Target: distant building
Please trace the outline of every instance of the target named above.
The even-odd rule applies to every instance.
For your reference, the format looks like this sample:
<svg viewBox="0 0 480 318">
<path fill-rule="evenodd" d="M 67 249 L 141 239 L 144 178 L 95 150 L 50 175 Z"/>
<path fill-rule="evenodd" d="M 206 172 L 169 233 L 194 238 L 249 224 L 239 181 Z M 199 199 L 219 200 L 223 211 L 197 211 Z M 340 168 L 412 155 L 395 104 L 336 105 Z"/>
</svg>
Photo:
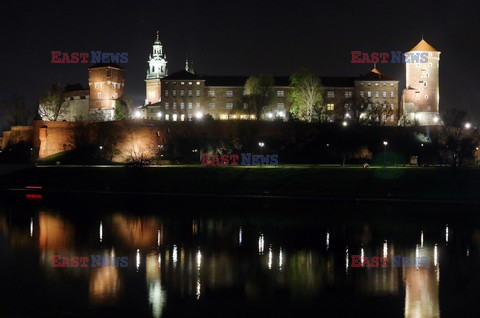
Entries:
<svg viewBox="0 0 480 318">
<path fill-rule="evenodd" d="M 423 39 L 419 43 L 406 53 L 416 53 L 420 54 L 425 53 L 428 57 L 428 61 L 424 63 L 405 63 L 406 67 L 406 87 L 403 91 L 402 104 L 404 119 L 408 125 L 415 123 L 419 125 L 434 125 L 439 124 L 439 68 L 440 52 L 434 48 Z"/>
</svg>

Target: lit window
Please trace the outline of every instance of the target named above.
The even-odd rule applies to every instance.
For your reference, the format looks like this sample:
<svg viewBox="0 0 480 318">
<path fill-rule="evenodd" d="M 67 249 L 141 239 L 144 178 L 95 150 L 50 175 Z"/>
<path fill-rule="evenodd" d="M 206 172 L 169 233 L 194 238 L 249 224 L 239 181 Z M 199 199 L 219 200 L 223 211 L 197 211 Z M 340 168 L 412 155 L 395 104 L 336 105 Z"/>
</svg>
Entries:
<svg viewBox="0 0 480 318">
<path fill-rule="evenodd" d="M 394 94 L 395 95 L 393 91 L 390 92 L 390 97 L 393 98 L 394 98 Z"/>
<path fill-rule="evenodd" d="M 277 97 L 284 97 L 284 91 L 282 90 L 278 90 L 277 93 Z"/>
<path fill-rule="evenodd" d="M 377 91 L 375 91 L 375 97 L 378 98 L 379 96 L 379 92 Z"/>
<path fill-rule="evenodd" d="M 177 121 L 177 114 L 173 114 L 172 117 L 173 121 Z"/>
<path fill-rule="evenodd" d="M 228 110 L 232 110 L 233 108 L 233 103 L 226 103 L 226 109 Z"/>
<path fill-rule="evenodd" d="M 390 104 L 391 111 L 392 110 L 394 110 L 394 104 Z"/>
<path fill-rule="evenodd" d="M 345 98 L 352 98 L 352 91 L 345 91 Z"/>
<path fill-rule="evenodd" d="M 196 85 L 200 85 L 200 82 L 198 81 L 197 80 Z"/>
<path fill-rule="evenodd" d="M 176 109 L 177 107 L 177 106 L 176 102 L 173 102 L 173 109 Z"/>
<path fill-rule="evenodd" d="M 173 90 L 172 93 L 173 96 L 176 96 L 177 94 L 176 90 Z"/>
<path fill-rule="evenodd" d="M 228 89 L 225 93 L 225 96 L 228 97 L 233 97 L 233 91 L 229 90 Z"/>
<path fill-rule="evenodd" d="M 327 103 L 327 110 L 329 111 L 333 111 L 334 109 L 334 104 L 332 103 Z"/>
<path fill-rule="evenodd" d="M 169 108 L 169 103 L 167 102 L 165 102 L 165 110 L 168 110 Z"/>
<path fill-rule="evenodd" d="M 185 108 L 185 104 L 186 103 L 182 102 L 180 104 L 180 109 L 184 109 Z"/>
<path fill-rule="evenodd" d="M 166 114 L 165 116 L 165 120 L 167 120 L 168 122 L 169 118 L 169 114 Z"/>
<path fill-rule="evenodd" d="M 115 92 L 113 95 L 113 99 L 117 99 L 118 97 L 118 93 Z"/>
<path fill-rule="evenodd" d="M 200 102 L 196 102 L 196 107 L 197 109 L 200 108 Z"/>
<path fill-rule="evenodd" d="M 183 90 L 184 89 L 180 90 L 180 96 L 184 96 L 185 95 L 185 91 Z"/>
<path fill-rule="evenodd" d="M 393 124 L 394 120 L 394 115 L 391 115 L 390 118 L 390 120 Z"/>
<path fill-rule="evenodd" d="M 200 90 L 197 89 L 196 92 L 196 96 L 199 97 L 200 95 Z"/>
<path fill-rule="evenodd" d="M 375 83 L 375 86 L 379 86 L 379 84 L 377 83 Z"/>
<path fill-rule="evenodd" d="M 334 98 L 334 91 L 328 91 L 327 94 L 327 98 Z"/>
<path fill-rule="evenodd" d="M 182 82 L 181 81 L 181 85 L 184 85 L 186 83 Z"/>
<path fill-rule="evenodd" d="M 164 93 L 167 98 L 169 95 L 169 91 L 167 90 L 166 89 Z"/>
<path fill-rule="evenodd" d="M 183 114 L 181 114 L 180 119 L 182 121 L 186 120 L 185 119 L 185 115 Z"/>
<path fill-rule="evenodd" d="M 188 90 L 188 96 L 193 96 L 193 94 L 192 90 Z"/>
<path fill-rule="evenodd" d="M 371 97 L 371 91 L 368 91 L 367 93 L 367 97 Z"/>
<path fill-rule="evenodd" d="M 192 82 L 187 83 L 190 85 L 192 85 Z"/>
<path fill-rule="evenodd" d="M 193 106 L 192 102 L 189 102 L 188 105 L 188 109 L 192 109 L 193 107 Z"/>
<path fill-rule="evenodd" d="M 208 92 L 208 96 L 211 97 L 215 97 L 215 91 L 213 90 L 209 90 Z"/>
<path fill-rule="evenodd" d="M 208 108 L 212 110 L 215 109 L 215 103 L 209 103 L 208 106 Z"/>
<path fill-rule="evenodd" d="M 277 103 L 277 109 L 280 110 L 284 110 L 285 108 L 285 104 L 283 103 Z"/>
<path fill-rule="evenodd" d="M 364 97 L 364 91 L 360 91 L 360 97 Z"/>
<path fill-rule="evenodd" d="M 383 95 L 382 95 L 385 99 L 387 96 L 387 92 L 385 91 L 383 91 Z"/>
</svg>

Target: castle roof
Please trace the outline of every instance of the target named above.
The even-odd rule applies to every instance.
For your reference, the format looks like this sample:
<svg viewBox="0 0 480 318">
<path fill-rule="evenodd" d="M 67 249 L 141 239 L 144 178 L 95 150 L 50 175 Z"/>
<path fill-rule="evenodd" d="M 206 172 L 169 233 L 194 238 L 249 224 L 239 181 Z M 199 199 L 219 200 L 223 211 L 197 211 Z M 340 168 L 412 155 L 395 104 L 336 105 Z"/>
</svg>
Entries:
<svg viewBox="0 0 480 318">
<path fill-rule="evenodd" d="M 91 69 L 95 68 L 110 67 L 115 68 L 123 70 L 125 68 L 123 68 L 117 64 L 113 63 L 98 63 L 88 68 Z"/>
<path fill-rule="evenodd" d="M 411 49 L 407 52 L 418 51 L 427 51 L 440 52 L 437 50 L 428 43 L 422 38 L 422 40 L 416 45 Z"/>
<path fill-rule="evenodd" d="M 384 75 L 375 67 L 372 69 L 367 73 L 359 77 L 358 80 L 373 81 L 398 81 L 395 79 Z"/>
<path fill-rule="evenodd" d="M 167 80 L 202 80 L 206 81 L 206 86 L 244 86 L 248 76 L 229 76 L 207 75 L 193 74 L 185 70 L 181 70 L 163 78 L 162 81 Z M 274 79 L 274 86 L 289 86 L 289 77 L 285 76 L 275 76 Z"/>
<path fill-rule="evenodd" d="M 321 77 L 321 82 L 324 87 L 353 87 L 354 85 L 354 80 L 358 79 L 355 77 Z"/>
</svg>

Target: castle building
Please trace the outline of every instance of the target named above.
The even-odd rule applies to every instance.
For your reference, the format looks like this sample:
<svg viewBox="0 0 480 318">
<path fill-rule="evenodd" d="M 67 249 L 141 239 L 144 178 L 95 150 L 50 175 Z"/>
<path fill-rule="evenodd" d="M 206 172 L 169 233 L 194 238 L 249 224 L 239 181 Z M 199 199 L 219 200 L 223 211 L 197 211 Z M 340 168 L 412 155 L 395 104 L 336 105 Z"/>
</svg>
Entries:
<svg viewBox="0 0 480 318">
<path fill-rule="evenodd" d="M 123 98 L 125 82 L 124 77 L 124 69 L 116 64 L 98 64 L 88 68 L 88 78 L 90 94 L 89 111 L 89 117 L 93 118 L 97 117 L 107 121 L 109 120 L 113 120 L 115 111 L 115 104 L 117 100 Z"/>
<path fill-rule="evenodd" d="M 247 106 L 244 102 L 244 86 L 248 76 L 206 76 L 195 73 L 191 64 L 187 62 L 185 69 L 165 77 L 161 79 L 161 101 L 140 107 L 137 112 L 137 118 L 173 121 L 190 121 L 195 117 L 200 118 L 207 114 L 211 115 L 215 119 L 223 120 L 234 119 L 255 119 L 255 115 L 247 112 Z M 398 98 L 398 81 L 382 74 L 375 68 L 366 74 L 358 77 L 322 77 L 321 81 L 324 88 L 324 109 L 327 120 L 331 122 L 351 120 L 353 109 L 357 106 L 362 108 L 364 122 L 386 125 L 396 125 L 399 117 Z M 269 120 L 280 119 L 286 120 L 291 104 L 288 96 L 292 88 L 289 85 L 289 77 L 276 76 L 273 81 L 274 100 L 264 111 L 263 119 Z"/>
<path fill-rule="evenodd" d="M 116 64 L 96 64 L 88 69 L 88 89 L 86 89 L 79 84 L 67 85 L 64 92 L 65 103 L 64 110 L 60 112 L 57 121 L 78 121 L 87 120 L 108 121 L 114 119 L 116 101 L 123 98 L 125 85 L 124 74 L 124 69 Z M 48 121 L 48 117 L 39 110 L 39 114 L 43 120 Z"/>
<path fill-rule="evenodd" d="M 415 123 L 422 126 L 439 124 L 439 68 L 440 52 L 422 39 L 419 43 L 406 53 L 422 54 L 428 57 L 428 61 L 418 61 L 418 63 L 405 63 L 406 67 L 406 87 L 403 91 L 402 99 L 404 119 L 407 123 Z"/>
<path fill-rule="evenodd" d="M 148 61 L 149 67 L 148 67 L 145 81 L 146 83 L 146 95 L 145 104 L 155 104 L 161 100 L 161 79 L 168 75 L 167 62 L 166 58 L 166 54 L 163 54 L 163 50 L 162 45 L 159 39 L 159 32 L 157 31 L 156 41 L 154 41 L 152 54 L 149 55 L 149 59 Z"/>
</svg>

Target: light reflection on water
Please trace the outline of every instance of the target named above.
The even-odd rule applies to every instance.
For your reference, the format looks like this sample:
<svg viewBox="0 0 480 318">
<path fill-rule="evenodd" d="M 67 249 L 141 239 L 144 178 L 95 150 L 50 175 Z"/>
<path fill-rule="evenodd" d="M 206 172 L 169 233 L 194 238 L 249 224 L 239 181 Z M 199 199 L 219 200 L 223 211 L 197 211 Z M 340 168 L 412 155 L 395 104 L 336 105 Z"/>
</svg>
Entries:
<svg viewBox="0 0 480 318">
<path fill-rule="evenodd" d="M 31 248 L 31 254 L 38 258 L 39 270 L 45 273 L 49 281 L 72 280 L 81 294 L 84 285 L 88 291 L 88 308 L 108 305 L 122 307 L 131 294 L 144 295 L 151 317 L 162 317 L 168 307 L 180 299 L 190 299 L 197 302 L 208 301 L 211 293 L 234 290 L 244 298 L 259 301 L 267 295 L 275 295 L 278 290 L 286 291 L 290 300 L 315 299 L 332 288 L 350 290 L 363 297 L 390 296 L 404 300 L 403 317 L 440 317 L 440 256 L 447 251 L 447 242 L 455 239 L 455 233 L 449 237 L 447 224 L 444 234 L 445 245 L 436 243 L 442 241 L 442 227 L 438 228 L 438 234 L 427 235 L 421 229 L 419 245 L 417 231 L 410 240 L 391 236 L 386 241 L 384 233 L 377 238 L 371 226 L 350 229 L 356 236 L 350 235 L 343 225 L 330 224 L 326 227 L 321 221 L 316 229 L 311 223 L 304 232 L 293 229 L 287 224 L 280 230 L 262 224 L 243 224 L 224 218 L 207 217 L 187 220 L 149 215 L 135 215 L 117 212 L 103 215 L 101 221 L 81 221 L 68 215 L 40 210 L 33 216 L 18 216 L 11 222 L 7 213 L 0 214 L 0 236 L 6 241 L 12 256 L 18 249 Z M 94 255 L 111 256 L 129 256 L 129 267 L 71 268 L 51 268 L 52 256 L 58 254 L 69 257 Z M 352 268 L 352 255 L 392 257 L 398 255 L 409 257 L 428 257 L 428 267 L 417 266 L 400 268 L 390 266 L 386 268 Z M 462 255 L 471 256 L 473 242 L 462 247 Z"/>
</svg>

